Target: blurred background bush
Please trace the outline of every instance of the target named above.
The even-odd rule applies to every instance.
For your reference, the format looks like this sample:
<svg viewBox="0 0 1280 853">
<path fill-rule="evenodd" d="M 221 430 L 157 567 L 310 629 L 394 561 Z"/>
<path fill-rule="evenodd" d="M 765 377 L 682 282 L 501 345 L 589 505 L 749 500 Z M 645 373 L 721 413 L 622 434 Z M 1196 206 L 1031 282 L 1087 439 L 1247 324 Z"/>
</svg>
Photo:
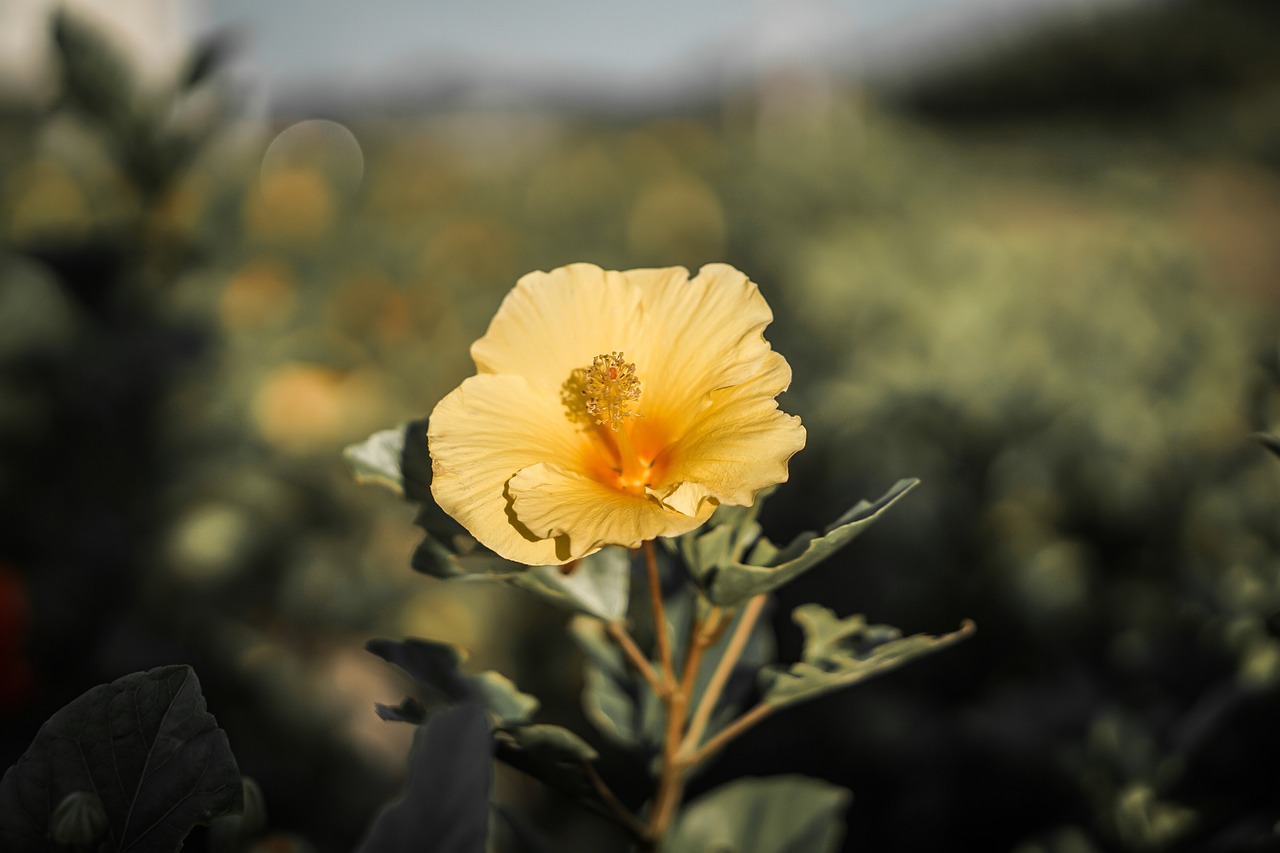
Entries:
<svg viewBox="0 0 1280 853">
<path fill-rule="evenodd" d="M 212 3 L 196 22 L 241 21 L 240 34 L 181 27 L 167 3 L 75 4 L 63 14 L 23 0 L 0 5 L 9 39 L 0 130 L 0 764 L 13 762 L 51 712 L 93 685 L 158 663 L 191 662 L 246 774 L 260 781 L 274 828 L 321 851 L 348 849 L 399 784 L 410 732 L 374 716 L 372 701 L 395 702 L 408 688 L 361 647 L 367 637 L 416 635 L 457 643 L 544 700 L 544 719 L 583 729 L 577 660 L 556 612 L 509 589 L 438 584 L 407 566 L 418 533 L 402 503 L 350 483 L 338 451 L 376 429 L 422 415 L 472 370 L 467 350 L 519 274 L 586 259 L 611 269 L 729 261 L 756 279 L 778 315 L 769 337 L 795 368 L 783 407 L 805 419 L 811 440 L 763 518 L 774 539 L 822 525 L 906 475 L 925 483 L 849 551 L 782 593 L 782 608 L 813 600 L 914 631 L 944 631 L 972 616 L 980 633 L 962 646 L 857 690 L 779 715 L 726 754 L 693 792 L 737 775 L 805 771 L 853 789 L 846 849 L 1071 851 L 1279 849 L 1274 775 L 1280 756 L 1280 470 L 1250 433 L 1273 429 L 1280 368 L 1280 12 L 1265 0 L 1035 4 L 1036 15 L 991 3 L 921 4 L 855 39 L 839 3 L 789 7 L 762 3 L 753 32 L 820 36 L 756 40 L 746 62 L 729 38 L 644 85 L 574 73 L 571 55 L 544 78 L 510 66 L 420 61 L 399 77 L 334 82 L 382 48 L 357 37 L 320 63 L 329 77 L 280 72 L 265 19 Z M 496 792 L 568 849 L 607 849 L 616 834 L 506 769 Z M 632 801 L 647 793 L 635 769 L 605 750 L 606 767 Z M 282 4 L 296 41 L 323 25 Z M 799 651 L 795 627 L 777 622 L 783 656 Z M 629 25 L 596 12 L 597 42 Z M 866 3 L 847 20 L 881 16 Z"/>
</svg>

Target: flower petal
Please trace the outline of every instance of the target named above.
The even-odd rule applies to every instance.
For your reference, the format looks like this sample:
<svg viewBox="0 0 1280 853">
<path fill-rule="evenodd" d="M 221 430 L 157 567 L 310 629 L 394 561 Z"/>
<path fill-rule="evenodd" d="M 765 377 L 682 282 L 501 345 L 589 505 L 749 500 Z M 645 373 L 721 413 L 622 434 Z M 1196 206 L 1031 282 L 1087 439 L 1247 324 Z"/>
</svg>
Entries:
<svg viewBox="0 0 1280 853">
<path fill-rule="evenodd" d="M 711 392 L 710 401 L 680 439 L 669 448 L 665 476 L 668 482 L 688 481 L 705 487 L 712 496 L 723 503 L 746 506 L 753 503 L 756 491 L 788 480 L 788 459 L 805 445 L 806 432 L 799 419 L 778 410 L 775 395 L 789 384 L 791 371 L 782 355 L 770 352 L 754 378 L 740 384 Z"/>
<path fill-rule="evenodd" d="M 611 489 L 595 480 L 554 464 L 540 463 L 523 469 L 507 483 L 515 518 L 534 535 L 556 542 L 556 563 L 562 563 L 585 556 L 607 545 L 636 547 L 645 541 L 660 536 L 677 536 L 704 523 L 716 506 L 714 501 L 702 501 L 696 515 L 687 515 L 666 507 L 654 497 L 631 495 Z"/>
<path fill-rule="evenodd" d="M 517 471 L 550 458 L 570 462 L 582 458 L 587 437 L 566 418 L 558 396 L 548 394 L 520 376 L 484 374 L 467 379 L 437 405 L 429 420 L 428 437 L 433 472 L 432 493 L 440 507 L 461 523 L 477 540 L 505 558 L 530 565 L 563 563 L 556 555 L 555 543 L 535 536 L 511 518 L 505 485 Z"/>
<path fill-rule="evenodd" d="M 500 306 L 484 336 L 473 344 L 470 351 L 480 373 L 520 374 L 536 384 L 557 393 L 575 370 L 589 366 L 595 356 L 620 350 L 633 362 L 632 349 L 642 330 L 641 291 L 628 281 L 626 273 L 606 271 L 592 264 L 578 263 L 546 272 L 534 272 L 522 277 Z"/>
<path fill-rule="evenodd" d="M 640 291 L 645 318 L 645 335 L 627 350 L 628 359 L 635 362 L 643 388 L 638 407 L 648 421 L 637 421 L 638 432 L 662 429 L 666 443 L 678 439 L 705 407 L 710 392 L 744 382 L 758 375 L 772 350 L 762 333 L 774 317 L 757 286 L 738 270 L 725 264 L 708 264 L 691 280 L 683 267 L 629 271 L 624 274 Z M 785 383 L 774 389 L 775 394 L 785 389 Z M 637 444 L 645 443 L 644 437 L 637 437 Z"/>
</svg>

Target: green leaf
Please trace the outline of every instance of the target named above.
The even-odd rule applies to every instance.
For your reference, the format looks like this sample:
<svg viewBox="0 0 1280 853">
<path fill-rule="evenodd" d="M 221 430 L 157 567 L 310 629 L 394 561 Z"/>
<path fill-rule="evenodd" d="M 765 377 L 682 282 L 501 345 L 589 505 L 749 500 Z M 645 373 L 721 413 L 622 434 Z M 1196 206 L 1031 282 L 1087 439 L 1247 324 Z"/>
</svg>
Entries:
<svg viewBox="0 0 1280 853">
<path fill-rule="evenodd" d="M 758 537 L 759 530 L 754 514 L 741 512 L 730 516 L 726 522 L 713 527 L 682 547 L 691 573 L 713 603 L 721 605 L 733 605 L 755 596 L 775 590 L 829 557 L 861 533 L 920 482 L 914 479 L 903 479 L 875 502 L 861 501 L 820 534 L 812 532 L 802 534 L 781 550 L 764 537 Z M 742 555 L 749 544 L 753 547 L 744 562 Z"/>
<path fill-rule="evenodd" d="M 622 618 L 627 610 L 630 588 L 630 556 L 625 548 L 609 547 L 579 560 L 570 568 L 555 566 L 528 566 L 512 563 L 483 550 L 454 552 L 428 536 L 414 555 L 414 568 L 443 579 L 475 581 L 502 582 L 533 594 L 557 606 L 609 621 Z"/>
<path fill-rule="evenodd" d="M 354 479 L 360 484 L 375 484 L 391 490 L 397 495 L 404 496 L 403 477 L 401 471 L 401 460 L 405 445 L 405 428 L 397 428 L 379 431 L 360 443 L 347 446 L 343 451 L 343 456 L 350 468 Z"/>
<path fill-rule="evenodd" d="M 427 420 L 405 422 L 396 428 L 379 431 L 362 442 L 347 446 L 342 453 L 357 482 L 381 485 L 410 501 L 422 503 L 434 503 L 430 492 L 431 466 L 427 437 Z"/>
<path fill-rule="evenodd" d="M 607 547 L 578 561 L 567 574 L 562 567 L 549 566 L 532 567 L 505 575 L 501 578 L 512 585 L 533 593 L 557 605 L 608 621 L 620 619 L 626 615 L 630 590 L 630 556 L 625 548 Z"/>
<path fill-rule="evenodd" d="M 902 637 L 899 630 L 890 626 L 868 624 L 861 614 L 844 619 L 837 618 L 831 610 L 816 604 L 805 604 L 791 614 L 806 636 L 802 661 L 785 668 L 764 669 L 765 690 L 762 703 L 779 708 L 798 703 L 854 684 L 955 643 L 973 633 L 974 623 L 966 621 L 959 630 L 942 636 L 922 634 Z"/>
<path fill-rule="evenodd" d="M 847 790 L 809 777 L 791 775 L 765 778 L 741 779 L 717 788 L 700 798 L 684 810 L 661 849 L 665 853 L 833 853 L 838 849 L 844 830 L 843 813 L 852 797 Z"/>
<path fill-rule="evenodd" d="M 94 688 L 54 714 L 42 727 L 28 750 L 0 781 L 0 847 L 9 853 L 48 850 L 51 810 L 77 792 L 93 792 L 99 797 L 110 824 L 104 850 L 167 853 L 177 850 L 195 824 L 208 824 L 216 817 L 242 809 L 242 781 L 225 733 L 207 710 L 196 675 L 188 666 L 168 666 L 130 675 Z"/>
<path fill-rule="evenodd" d="M 523 725 L 510 731 L 516 745 L 525 752 L 546 757 L 557 762 L 570 763 L 590 762 L 598 758 L 598 752 L 579 736 L 568 729 L 557 725 L 542 724 Z"/>
<path fill-rule="evenodd" d="M 494 671 L 487 671 L 471 677 L 471 682 L 477 690 L 485 705 L 496 720 L 496 727 L 505 728 L 524 725 L 530 722 L 540 703 L 536 698 L 529 694 L 521 692 L 508 678 Z"/>
</svg>

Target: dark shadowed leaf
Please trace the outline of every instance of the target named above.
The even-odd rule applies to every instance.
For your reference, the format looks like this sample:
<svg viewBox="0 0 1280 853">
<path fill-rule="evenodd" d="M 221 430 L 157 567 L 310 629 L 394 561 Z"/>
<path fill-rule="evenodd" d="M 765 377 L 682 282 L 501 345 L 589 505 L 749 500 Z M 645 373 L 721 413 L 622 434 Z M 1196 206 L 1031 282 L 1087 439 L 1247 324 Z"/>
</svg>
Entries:
<svg viewBox="0 0 1280 853">
<path fill-rule="evenodd" d="M 360 853 L 416 853 L 427 850 L 437 853 L 484 853 L 487 841 L 492 760 L 492 741 L 485 710 L 478 701 L 470 701 L 434 712 L 416 732 L 405 789 L 400 799 L 382 811 L 359 848 Z"/>
<path fill-rule="evenodd" d="M 597 752 L 581 738 L 566 728 L 553 725 L 536 724 L 513 728 L 499 733 L 496 742 L 496 755 L 503 762 L 570 796 L 591 799 L 594 795 L 588 767 L 598 756 Z"/>
<path fill-rule="evenodd" d="M 807 777 L 792 775 L 742 779 L 717 788 L 694 802 L 683 812 L 662 849 L 663 853 L 830 853 L 837 850 L 843 833 L 843 813 L 851 798 L 847 790 Z"/>
<path fill-rule="evenodd" d="M 234 31 L 224 30 L 207 37 L 199 43 L 189 57 L 180 79 L 181 86 L 188 89 L 196 87 L 211 77 L 219 70 L 239 51 L 241 40 Z"/>
<path fill-rule="evenodd" d="M 51 810 L 71 795 L 82 791 L 97 795 L 109 821 L 105 851 L 173 853 L 195 824 L 203 824 L 242 807 L 242 781 L 226 736 L 207 709 L 195 673 L 188 666 L 169 666 L 131 675 L 92 689 L 53 715 L 44 725 L 27 751 L 0 782 L 0 847 L 8 853 L 47 850 Z"/>
<path fill-rule="evenodd" d="M 378 639 L 366 642 L 366 650 L 399 667 L 430 693 L 434 699 L 448 703 L 459 702 L 474 698 L 474 688 L 469 680 L 458 671 L 459 655 L 457 648 L 446 644 L 414 638 L 401 641 Z"/>
<path fill-rule="evenodd" d="M 1276 456 L 1280 456 L 1280 437 L 1266 433 L 1255 433 L 1254 436 L 1266 449 Z"/>
<path fill-rule="evenodd" d="M 428 714 L 422 703 L 412 697 L 406 697 L 397 705 L 391 706 L 380 703 L 375 703 L 375 711 L 380 718 L 386 721 L 410 723 L 416 725 L 424 722 Z"/>
</svg>

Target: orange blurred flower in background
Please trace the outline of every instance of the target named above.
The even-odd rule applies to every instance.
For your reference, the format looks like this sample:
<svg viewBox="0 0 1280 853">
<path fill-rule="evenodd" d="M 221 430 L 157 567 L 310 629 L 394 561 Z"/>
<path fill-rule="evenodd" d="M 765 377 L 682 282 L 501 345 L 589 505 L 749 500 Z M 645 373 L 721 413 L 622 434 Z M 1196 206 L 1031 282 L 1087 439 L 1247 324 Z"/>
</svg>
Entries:
<svg viewBox="0 0 1280 853">
<path fill-rule="evenodd" d="M 510 560 L 532 565 L 564 564 L 611 544 L 632 547 L 658 536 L 678 536 L 704 523 L 718 504 L 751 505 L 758 490 L 787 480 L 787 461 L 806 441 L 799 419 L 779 411 L 775 397 L 790 385 L 791 368 L 762 335 L 773 315 L 755 284 L 739 271 L 723 263 L 704 266 L 694 278 L 682 267 L 616 272 L 585 263 L 523 276 L 471 350 L 478 371 L 435 406 L 428 433 L 435 500 L 485 545 Z"/>
</svg>

